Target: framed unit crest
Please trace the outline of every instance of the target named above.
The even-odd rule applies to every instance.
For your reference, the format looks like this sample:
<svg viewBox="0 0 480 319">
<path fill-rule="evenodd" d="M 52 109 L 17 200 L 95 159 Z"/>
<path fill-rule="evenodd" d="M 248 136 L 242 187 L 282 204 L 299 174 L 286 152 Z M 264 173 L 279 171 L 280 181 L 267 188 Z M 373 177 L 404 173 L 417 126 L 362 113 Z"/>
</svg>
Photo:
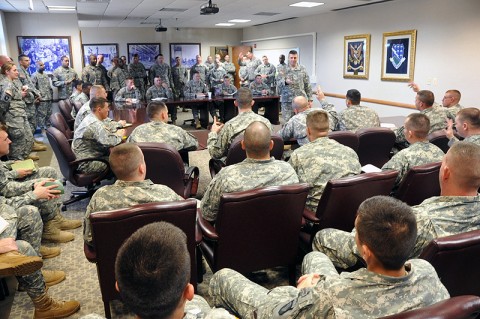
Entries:
<svg viewBox="0 0 480 319">
<path fill-rule="evenodd" d="M 371 34 L 361 34 L 359 35 L 344 36 L 344 71 L 343 78 L 368 79 L 369 73 L 370 47 L 370 42 Z"/>
<path fill-rule="evenodd" d="M 414 76 L 416 41 L 417 30 L 406 30 L 406 31 L 383 33 L 382 69 L 381 79 L 385 81 L 395 81 L 408 82 L 413 81 Z"/>
</svg>

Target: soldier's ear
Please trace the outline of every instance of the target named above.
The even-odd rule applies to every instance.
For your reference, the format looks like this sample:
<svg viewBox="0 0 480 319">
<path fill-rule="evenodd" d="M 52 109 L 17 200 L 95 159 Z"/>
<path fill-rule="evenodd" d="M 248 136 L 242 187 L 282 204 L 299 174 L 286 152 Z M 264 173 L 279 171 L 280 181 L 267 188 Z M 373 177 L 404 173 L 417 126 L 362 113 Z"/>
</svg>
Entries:
<svg viewBox="0 0 480 319">
<path fill-rule="evenodd" d="M 272 140 L 270 140 L 270 144 L 269 148 L 270 152 L 272 150 L 274 145 L 274 141 Z"/>
<path fill-rule="evenodd" d="M 242 150 L 245 150 L 245 145 L 244 140 L 241 140 L 241 146 Z"/>
</svg>

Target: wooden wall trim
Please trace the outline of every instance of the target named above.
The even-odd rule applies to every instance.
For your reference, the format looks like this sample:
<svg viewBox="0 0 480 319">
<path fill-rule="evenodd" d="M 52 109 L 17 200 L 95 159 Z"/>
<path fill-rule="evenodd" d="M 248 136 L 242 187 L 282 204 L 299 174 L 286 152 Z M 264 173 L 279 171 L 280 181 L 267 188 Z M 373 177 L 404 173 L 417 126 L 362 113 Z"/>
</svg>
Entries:
<svg viewBox="0 0 480 319">
<path fill-rule="evenodd" d="M 390 106 L 406 108 L 412 109 L 416 109 L 415 105 L 403 103 L 392 101 L 375 99 L 362 97 L 361 101 L 371 103 Z M 345 99 L 345 95 L 343 94 L 330 93 L 324 92 L 325 96 L 337 98 L 341 99 Z"/>
</svg>

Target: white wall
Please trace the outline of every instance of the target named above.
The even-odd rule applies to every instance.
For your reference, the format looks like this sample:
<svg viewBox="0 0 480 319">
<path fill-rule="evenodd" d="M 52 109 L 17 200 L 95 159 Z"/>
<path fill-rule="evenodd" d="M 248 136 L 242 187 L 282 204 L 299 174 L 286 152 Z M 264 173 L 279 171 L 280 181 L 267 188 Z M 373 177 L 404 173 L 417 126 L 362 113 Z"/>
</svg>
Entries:
<svg viewBox="0 0 480 319">
<path fill-rule="evenodd" d="M 317 44 L 316 67 L 317 81 L 326 92 L 344 94 L 349 88 L 357 88 L 366 97 L 414 104 L 414 95 L 405 82 L 380 81 L 383 32 L 390 32 L 417 29 L 417 44 L 415 70 L 415 80 L 422 88 L 433 90 L 439 103 L 446 89 L 457 88 L 462 92 L 462 105 L 480 107 L 477 94 L 480 83 L 480 73 L 477 66 L 480 49 L 480 20 L 477 16 L 480 12 L 480 0 L 411 0 L 409 1 L 391 2 L 342 11 L 329 13 L 256 27 L 246 28 L 243 35 L 244 40 L 312 32 L 317 32 Z M 344 35 L 371 33 L 371 48 L 369 80 L 343 79 L 343 59 Z M 383 116 L 405 115 L 411 113 L 411 109 L 372 105 Z M 344 108 L 344 100 L 331 99 L 339 109 Z M 427 85 L 428 79 L 437 78 L 437 85 Z"/>
</svg>

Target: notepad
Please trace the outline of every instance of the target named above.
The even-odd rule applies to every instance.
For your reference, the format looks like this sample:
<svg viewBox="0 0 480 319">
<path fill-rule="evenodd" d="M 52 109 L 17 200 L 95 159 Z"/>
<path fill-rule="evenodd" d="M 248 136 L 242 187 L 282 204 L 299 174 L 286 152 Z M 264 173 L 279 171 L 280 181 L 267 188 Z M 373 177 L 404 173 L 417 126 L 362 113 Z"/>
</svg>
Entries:
<svg viewBox="0 0 480 319">
<path fill-rule="evenodd" d="M 56 190 L 59 190 L 60 192 L 60 194 L 64 194 L 64 187 L 62 182 L 58 180 L 54 180 L 56 181 L 47 182 L 43 185 L 46 187 L 53 185 L 54 185 L 58 186 L 52 189 Z"/>
<path fill-rule="evenodd" d="M 0 217 L 0 234 L 3 233 L 3 232 L 9 224 L 4 218 Z"/>
<path fill-rule="evenodd" d="M 379 168 L 371 164 L 367 164 L 363 166 L 362 165 L 361 170 L 366 173 L 375 172 L 379 172 L 383 171 Z"/>
<path fill-rule="evenodd" d="M 36 171 L 37 170 L 34 163 L 32 159 L 26 159 L 28 160 L 19 161 L 12 164 L 11 167 L 12 170 L 18 170 L 22 169 L 25 170 L 29 170 Z"/>
<path fill-rule="evenodd" d="M 156 97 L 158 98 L 153 98 L 152 101 L 163 101 L 168 99 L 164 97 Z"/>
</svg>

